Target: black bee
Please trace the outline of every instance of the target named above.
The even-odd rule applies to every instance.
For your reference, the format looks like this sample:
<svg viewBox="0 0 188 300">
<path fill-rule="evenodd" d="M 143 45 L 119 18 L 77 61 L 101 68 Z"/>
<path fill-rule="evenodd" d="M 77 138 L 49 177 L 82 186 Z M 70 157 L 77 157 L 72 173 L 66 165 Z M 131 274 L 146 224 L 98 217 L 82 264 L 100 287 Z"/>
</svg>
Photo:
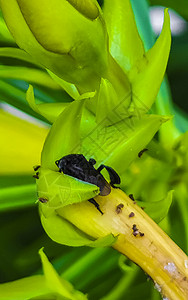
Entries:
<svg viewBox="0 0 188 300">
<path fill-rule="evenodd" d="M 89 161 L 81 154 L 72 154 L 65 156 L 55 162 L 55 163 L 59 169 L 59 172 L 63 172 L 63 173 L 76 178 L 83 181 L 93 184 L 99 187 L 100 191 L 99 195 L 105 196 L 109 194 L 111 191 L 111 186 L 115 188 L 114 184 L 120 184 L 121 181 L 119 176 L 115 171 L 115 170 L 110 167 L 104 165 L 100 165 L 98 169 L 95 169 L 94 166 L 96 162 L 93 158 L 89 159 Z M 110 177 L 110 183 L 108 183 L 100 172 L 101 172 L 104 167 L 108 172 Z M 103 214 L 99 207 L 99 205 L 93 198 L 88 200 L 90 202 L 95 205 L 98 210 Z"/>
</svg>

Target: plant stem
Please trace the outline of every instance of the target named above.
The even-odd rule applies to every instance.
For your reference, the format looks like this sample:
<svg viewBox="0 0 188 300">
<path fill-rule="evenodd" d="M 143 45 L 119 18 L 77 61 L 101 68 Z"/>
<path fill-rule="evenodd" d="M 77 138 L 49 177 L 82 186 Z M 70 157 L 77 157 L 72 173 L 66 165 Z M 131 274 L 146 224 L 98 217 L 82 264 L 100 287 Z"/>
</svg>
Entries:
<svg viewBox="0 0 188 300">
<path fill-rule="evenodd" d="M 77 227 L 92 237 L 97 238 L 113 233 L 118 239 L 113 247 L 141 267 L 153 280 L 159 291 L 164 296 L 171 300 L 184 300 L 188 299 L 188 257 L 184 253 L 163 231 L 144 211 L 121 190 L 112 188 L 111 193 L 107 196 L 97 196 L 95 199 L 100 205 L 101 210 L 105 213 L 103 215 L 88 201 L 76 204 L 73 204 L 57 210 L 57 213 L 71 222 Z M 120 203 L 123 205 L 123 208 L 117 208 Z"/>
</svg>

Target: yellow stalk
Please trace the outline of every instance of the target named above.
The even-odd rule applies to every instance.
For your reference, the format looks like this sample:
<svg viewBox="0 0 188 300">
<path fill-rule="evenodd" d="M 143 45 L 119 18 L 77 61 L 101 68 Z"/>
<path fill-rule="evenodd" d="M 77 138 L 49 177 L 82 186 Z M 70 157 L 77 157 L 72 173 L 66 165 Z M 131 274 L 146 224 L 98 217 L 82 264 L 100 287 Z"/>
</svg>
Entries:
<svg viewBox="0 0 188 300">
<path fill-rule="evenodd" d="M 89 235 L 96 238 L 104 236 L 110 233 L 118 236 L 118 241 L 112 246 L 117 250 L 126 256 L 141 267 L 149 276 L 151 276 L 162 295 L 166 297 L 170 300 L 188 300 L 188 257 L 146 213 L 120 189 L 112 189 L 111 193 L 107 196 L 97 196 L 95 199 L 100 205 L 101 210 L 105 213 L 103 215 L 88 201 L 67 206 L 57 210 L 57 213 L 67 219 L 77 227 Z"/>
</svg>

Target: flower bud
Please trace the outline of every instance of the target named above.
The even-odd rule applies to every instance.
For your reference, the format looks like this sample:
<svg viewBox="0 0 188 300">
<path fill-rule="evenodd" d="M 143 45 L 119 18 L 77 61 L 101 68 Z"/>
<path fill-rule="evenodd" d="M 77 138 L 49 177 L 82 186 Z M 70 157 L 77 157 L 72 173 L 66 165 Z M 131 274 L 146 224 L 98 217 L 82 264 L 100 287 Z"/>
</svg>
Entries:
<svg viewBox="0 0 188 300">
<path fill-rule="evenodd" d="M 27 1 L 23 0 L 10 0 L 12 1 L 1 0 L 0 2 L 4 17 L 8 27 L 20 48 L 22 48 L 37 60 L 43 66 L 65 80 L 79 85 L 86 90 L 95 85 L 99 78 L 106 70 L 108 58 L 108 52 L 107 33 L 101 13 L 100 8 L 96 0 L 78 1 L 72 0 L 68 1 L 64 0 L 56 0 L 52 1 L 48 0 Z"/>
</svg>

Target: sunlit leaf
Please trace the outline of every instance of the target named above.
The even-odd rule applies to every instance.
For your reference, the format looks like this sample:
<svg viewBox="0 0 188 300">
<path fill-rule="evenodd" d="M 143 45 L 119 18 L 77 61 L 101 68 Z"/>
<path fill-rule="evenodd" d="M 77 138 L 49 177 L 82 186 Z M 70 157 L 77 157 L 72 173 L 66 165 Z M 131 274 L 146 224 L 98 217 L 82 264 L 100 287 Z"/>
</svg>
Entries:
<svg viewBox="0 0 188 300">
<path fill-rule="evenodd" d="M 44 205 L 48 207 L 57 208 L 65 206 L 71 204 L 80 202 L 85 201 L 96 196 L 100 191 L 96 185 L 81 181 L 76 178 L 66 175 L 62 173 L 58 172 L 58 168 L 56 166 L 56 172 L 48 169 L 43 169 L 42 166 L 39 170 L 39 179 L 37 179 L 37 188 L 39 197 L 44 198 L 48 200 Z M 55 166 L 55 161 L 54 164 Z"/>
<path fill-rule="evenodd" d="M 53 170 L 57 170 L 56 169 L 55 161 L 68 154 L 76 152 L 76 148 L 80 141 L 80 127 L 81 115 L 83 107 L 85 100 L 78 100 L 80 101 L 75 101 L 69 105 L 65 109 L 59 116 L 53 125 L 45 142 L 41 157 L 42 161 L 42 166 L 45 168 L 49 168 Z"/>
<path fill-rule="evenodd" d="M 131 70 L 129 76 L 132 86 L 133 98 L 132 109 L 134 112 L 134 104 L 137 108 L 139 107 L 142 109 L 144 105 L 149 109 L 153 103 L 156 97 L 163 79 L 169 55 L 170 47 L 171 43 L 170 22 L 169 14 L 167 10 L 165 10 L 164 17 L 164 22 L 162 31 L 158 39 L 152 48 L 147 52 L 143 55 L 142 59 L 138 60 L 135 65 Z"/>
<path fill-rule="evenodd" d="M 66 298 L 71 299 L 72 299 L 72 293 L 74 290 L 71 284 L 59 277 L 59 276 L 53 267 L 50 263 L 48 259 L 44 253 L 42 249 L 40 249 L 39 253 L 40 255 L 43 267 L 44 275 L 45 275 L 46 283 L 51 291 L 58 293 Z"/>
<path fill-rule="evenodd" d="M 49 292 L 49 288 L 47 287 L 45 277 L 41 275 L 37 275 L 25 278 L 11 282 L 2 284 L 0 284 L 0 294 L 3 300 L 24 300 L 39 296 Z"/>
<path fill-rule="evenodd" d="M 102 77 L 101 81 L 98 98 L 97 105 L 96 118 L 96 122 L 99 123 L 102 121 L 107 121 L 104 123 L 110 124 L 110 122 L 109 113 L 110 113 L 118 106 L 119 102 L 116 91 L 115 90 L 112 84 L 106 79 L 103 79 Z M 115 121 L 114 117 L 112 120 L 114 120 L 111 122 L 115 122 Z"/>
<path fill-rule="evenodd" d="M 49 74 L 54 80 L 56 82 L 69 94 L 72 98 L 76 100 L 80 95 L 75 85 L 71 83 L 65 81 L 61 78 L 59 77 L 49 70 L 46 71 L 49 73 Z"/>
<path fill-rule="evenodd" d="M 63 103 L 65 102 L 59 103 L 41 103 L 37 104 L 35 101 L 33 87 L 30 85 L 26 93 L 26 99 L 28 102 L 31 108 L 36 112 L 46 118 L 49 122 L 53 123 L 56 119 L 61 113 L 65 108 L 66 106 L 70 104 L 71 103 Z"/>
<path fill-rule="evenodd" d="M 94 157 L 97 162 L 97 165 L 104 163 L 114 168 L 118 173 L 123 173 L 134 159 L 138 157 L 138 153 L 147 145 L 163 123 L 169 120 L 169 117 L 163 117 L 155 115 L 147 115 L 140 119 L 138 117 L 134 118 L 128 118 L 118 123 L 113 126 L 103 126 L 103 122 L 95 126 L 91 132 L 84 138 L 81 147 L 81 151 L 87 158 Z"/>
<path fill-rule="evenodd" d="M 135 62 L 143 56 L 144 52 L 143 45 L 138 33 L 133 12 L 131 6 L 130 1 L 126 0 L 116 0 L 118 1 L 104 0 L 104 15 L 107 26 L 109 37 L 110 47 L 110 51 L 112 55 L 123 69 L 125 71 L 129 71 L 131 67 L 135 64 Z"/>
</svg>

